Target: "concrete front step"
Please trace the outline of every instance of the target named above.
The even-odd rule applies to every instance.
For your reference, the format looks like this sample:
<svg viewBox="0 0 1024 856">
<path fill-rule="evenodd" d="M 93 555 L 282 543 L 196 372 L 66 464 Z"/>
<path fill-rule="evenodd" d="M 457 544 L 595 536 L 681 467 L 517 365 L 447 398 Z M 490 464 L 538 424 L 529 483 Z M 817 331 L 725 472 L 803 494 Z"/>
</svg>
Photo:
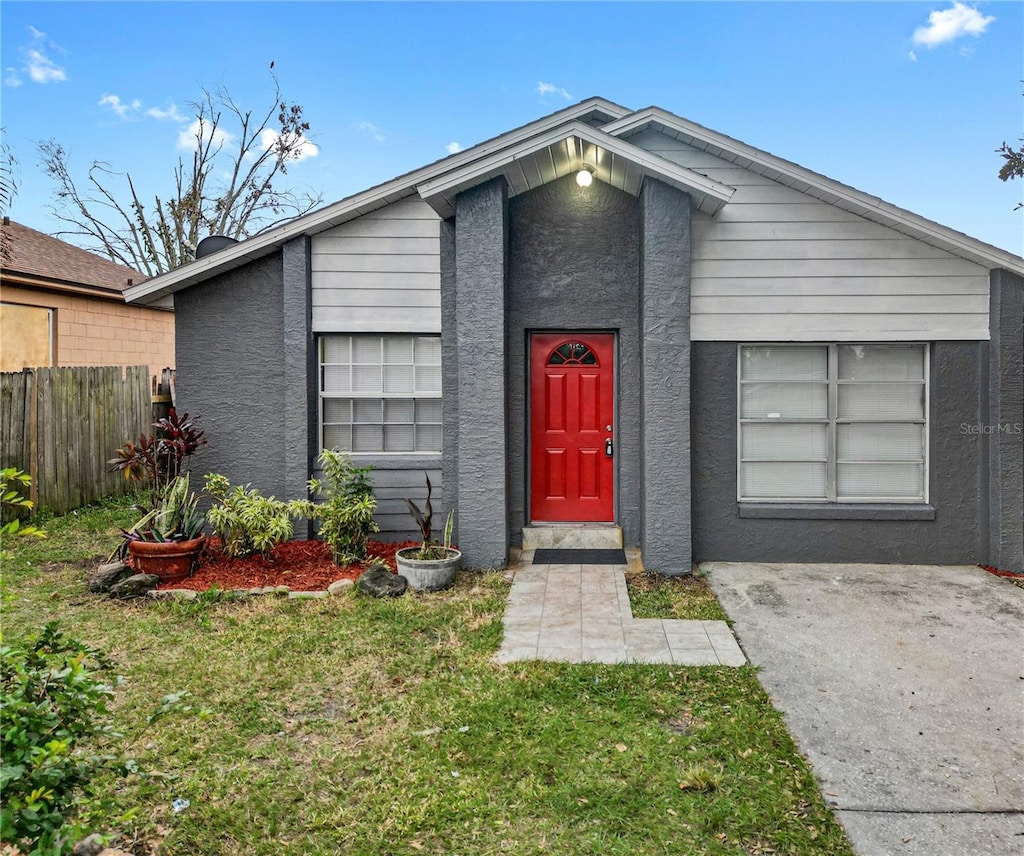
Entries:
<svg viewBox="0 0 1024 856">
<path fill-rule="evenodd" d="M 617 549 L 623 547 L 623 538 L 621 528 L 612 524 L 534 524 L 523 528 L 523 550 L 547 549 Z"/>
</svg>

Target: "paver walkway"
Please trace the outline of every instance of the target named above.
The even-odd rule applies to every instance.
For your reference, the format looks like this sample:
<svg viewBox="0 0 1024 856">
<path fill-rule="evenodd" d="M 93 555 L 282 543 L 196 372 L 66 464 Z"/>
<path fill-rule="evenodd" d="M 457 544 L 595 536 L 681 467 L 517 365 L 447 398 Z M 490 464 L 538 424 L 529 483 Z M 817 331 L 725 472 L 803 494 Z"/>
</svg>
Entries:
<svg viewBox="0 0 1024 856">
<path fill-rule="evenodd" d="M 740 666 L 747 662 L 725 621 L 633 619 L 624 576 L 625 565 L 532 565 L 532 551 L 523 551 L 512 565 L 514 578 L 503 622 L 505 635 L 497 658 L 502 662 L 536 659 L 572 662 L 649 663 Z M 636 551 L 627 551 L 631 561 L 639 561 Z"/>
</svg>

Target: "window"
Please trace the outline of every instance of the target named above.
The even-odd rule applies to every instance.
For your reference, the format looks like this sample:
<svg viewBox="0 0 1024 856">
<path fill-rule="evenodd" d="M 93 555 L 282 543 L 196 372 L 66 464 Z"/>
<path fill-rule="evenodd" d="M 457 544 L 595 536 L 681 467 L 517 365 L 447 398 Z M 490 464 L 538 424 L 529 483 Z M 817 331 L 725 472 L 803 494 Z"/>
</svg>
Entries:
<svg viewBox="0 0 1024 856">
<path fill-rule="evenodd" d="M 741 346 L 739 356 L 739 435 L 738 498 L 742 501 L 773 502 L 926 502 L 927 473 L 928 350 L 926 345 L 878 344 L 786 345 Z"/>
<path fill-rule="evenodd" d="M 357 453 L 440 452 L 442 430 L 440 337 L 407 335 L 353 335 L 322 335 L 320 343 L 321 446 Z"/>
</svg>

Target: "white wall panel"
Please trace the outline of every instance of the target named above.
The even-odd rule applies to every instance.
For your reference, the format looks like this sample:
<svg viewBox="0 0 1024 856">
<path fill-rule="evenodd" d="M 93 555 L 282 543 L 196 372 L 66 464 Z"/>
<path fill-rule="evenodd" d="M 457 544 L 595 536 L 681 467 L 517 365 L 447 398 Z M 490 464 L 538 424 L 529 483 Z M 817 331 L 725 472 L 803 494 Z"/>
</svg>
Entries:
<svg viewBox="0 0 1024 856">
<path fill-rule="evenodd" d="M 740 341 L 775 340 L 815 341 L 824 339 L 852 341 L 883 340 L 988 339 L 988 269 L 887 227 L 775 182 L 770 172 L 763 175 L 690 146 L 659 132 L 647 130 L 630 137 L 630 142 L 736 189 L 735 196 L 714 219 L 697 212 L 692 219 L 692 339 Z"/>
<path fill-rule="evenodd" d="M 312 324 L 314 332 L 440 332 L 440 217 L 418 197 L 398 202 L 312 237 Z"/>
</svg>

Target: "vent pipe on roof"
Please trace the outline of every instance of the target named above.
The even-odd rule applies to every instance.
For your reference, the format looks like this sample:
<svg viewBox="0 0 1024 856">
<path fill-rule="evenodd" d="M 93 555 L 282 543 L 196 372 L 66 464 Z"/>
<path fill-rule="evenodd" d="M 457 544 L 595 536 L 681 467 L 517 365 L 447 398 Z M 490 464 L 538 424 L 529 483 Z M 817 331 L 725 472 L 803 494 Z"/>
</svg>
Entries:
<svg viewBox="0 0 1024 856">
<path fill-rule="evenodd" d="M 199 243 L 196 249 L 195 258 L 198 260 L 239 242 L 235 239 L 220 235 L 214 235 L 203 239 Z"/>
</svg>

